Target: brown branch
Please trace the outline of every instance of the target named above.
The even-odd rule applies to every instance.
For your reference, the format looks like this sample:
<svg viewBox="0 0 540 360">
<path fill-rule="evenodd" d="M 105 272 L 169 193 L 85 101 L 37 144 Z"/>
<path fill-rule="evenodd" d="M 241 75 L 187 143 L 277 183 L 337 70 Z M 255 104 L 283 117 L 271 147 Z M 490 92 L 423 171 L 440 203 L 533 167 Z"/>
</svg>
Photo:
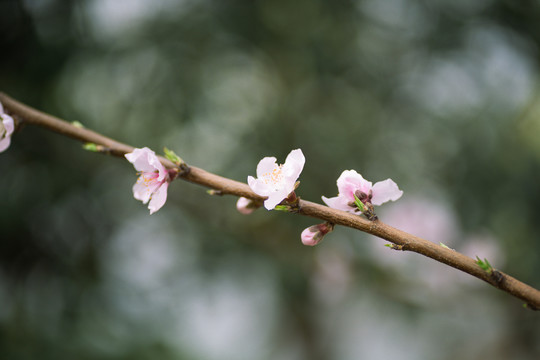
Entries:
<svg viewBox="0 0 540 360">
<path fill-rule="evenodd" d="M 305 200 L 300 200 L 298 209 L 294 212 L 340 225 L 352 228 L 383 238 L 396 245 L 395 249 L 415 252 L 462 271 L 480 279 L 499 289 L 508 293 L 524 301 L 530 309 L 536 310 L 540 309 L 540 291 L 498 270 L 487 271 L 483 269 L 472 259 L 460 253 L 407 233 L 392 227 L 378 220 L 370 221 L 358 216 Z M 15 100 L 3 93 L 0 93 L 0 101 L 4 106 L 5 110 L 22 123 L 37 125 L 85 143 L 92 143 L 103 146 L 109 154 L 121 157 L 126 153 L 133 151 L 134 147 L 118 142 L 88 129 L 79 127 L 34 109 Z M 184 171 L 167 159 L 160 157 L 161 161 L 166 167 L 178 169 L 180 178 L 218 191 L 222 194 L 241 196 L 260 202 L 266 199 L 251 191 L 247 184 L 219 176 L 193 166 L 188 166 L 188 171 Z"/>
</svg>

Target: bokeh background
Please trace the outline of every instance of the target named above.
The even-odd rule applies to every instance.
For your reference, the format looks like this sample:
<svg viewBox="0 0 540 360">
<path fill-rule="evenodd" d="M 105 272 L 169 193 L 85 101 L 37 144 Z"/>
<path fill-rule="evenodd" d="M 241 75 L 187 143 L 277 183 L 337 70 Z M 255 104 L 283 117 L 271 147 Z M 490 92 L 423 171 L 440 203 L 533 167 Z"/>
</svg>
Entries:
<svg viewBox="0 0 540 360">
<path fill-rule="evenodd" d="M 401 200 L 378 209 L 381 220 L 437 243 L 441 242 L 468 255 L 485 257 L 496 267 L 540 289 L 540 95 L 538 90 L 540 54 L 540 3 L 536 1 L 484 0 L 228 0 L 26 0 L 1 0 L 0 5 L 0 90 L 32 106 L 138 147 L 171 148 L 192 165 L 244 182 L 262 156 L 275 156 L 282 162 L 290 150 L 301 147 L 307 159 L 297 194 L 312 201 L 338 193 L 334 182 L 344 169 L 355 169 L 374 182 L 391 177 L 405 192 Z M 26 127 L 13 136 L 12 146 L 0 158 L 0 359 L 252 359 L 538 359 L 540 355 L 540 323 L 538 314 L 523 308 L 521 302 L 475 279 L 418 255 L 391 251 L 382 240 L 350 229 L 338 228 L 315 248 L 302 246 L 298 234 L 315 220 L 262 209 L 247 217 L 236 212 L 234 197 L 211 197 L 199 186 L 179 181 L 170 186 L 168 203 L 153 216 L 130 192 L 137 176 L 129 162 L 84 151 L 77 142 L 39 128 Z"/>
</svg>

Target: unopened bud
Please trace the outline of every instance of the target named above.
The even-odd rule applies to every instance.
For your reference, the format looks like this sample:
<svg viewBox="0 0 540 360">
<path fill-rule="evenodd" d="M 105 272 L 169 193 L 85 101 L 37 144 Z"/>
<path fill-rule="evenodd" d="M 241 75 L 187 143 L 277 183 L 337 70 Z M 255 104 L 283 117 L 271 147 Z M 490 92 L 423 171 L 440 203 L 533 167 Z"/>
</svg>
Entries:
<svg viewBox="0 0 540 360">
<path fill-rule="evenodd" d="M 241 214 L 248 215 L 252 213 L 252 212 L 262 206 L 260 205 L 262 204 L 257 204 L 257 203 L 251 200 L 244 197 L 240 197 L 237 202 L 236 205 L 237 209 Z"/>
<path fill-rule="evenodd" d="M 326 234 L 333 230 L 334 224 L 328 222 L 320 224 L 314 225 L 307 228 L 301 233 L 301 239 L 303 244 L 309 246 L 314 246 L 321 242 Z"/>
</svg>

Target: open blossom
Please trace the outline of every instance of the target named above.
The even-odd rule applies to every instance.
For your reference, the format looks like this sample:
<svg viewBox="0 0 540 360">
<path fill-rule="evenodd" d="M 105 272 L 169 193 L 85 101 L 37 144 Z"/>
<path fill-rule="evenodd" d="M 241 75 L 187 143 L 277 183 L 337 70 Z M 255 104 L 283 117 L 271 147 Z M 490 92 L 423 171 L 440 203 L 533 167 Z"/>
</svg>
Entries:
<svg viewBox="0 0 540 360">
<path fill-rule="evenodd" d="M 0 102 L 0 152 L 4 151 L 9 147 L 11 140 L 11 136 L 14 130 L 14 122 L 13 118 L 4 112 L 2 104 Z"/>
<path fill-rule="evenodd" d="M 167 170 L 161 163 L 153 151 L 146 147 L 140 149 L 136 149 L 132 152 L 124 155 L 128 161 L 132 163 L 140 175 L 133 187 L 133 192 L 135 199 L 142 201 L 145 205 L 147 202 L 151 214 L 159 210 L 165 204 L 167 196 L 167 191 L 170 180 L 169 174 Z"/>
<path fill-rule="evenodd" d="M 248 175 L 248 183 L 253 192 L 259 195 L 268 197 L 264 202 L 264 207 L 269 210 L 273 209 L 295 189 L 295 183 L 303 169 L 305 162 L 305 157 L 300 149 L 296 149 L 291 151 L 287 157 L 284 164 L 278 165 L 275 157 L 266 157 L 261 160 L 257 167 L 257 178 Z"/>
<path fill-rule="evenodd" d="M 354 170 L 345 170 L 337 180 L 337 185 L 339 192 L 338 196 L 330 198 L 322 197 L 323 200 L 329 207 L 353 213 L 359 210 L 354 203 L 355 201 L 354 194 L 365 204 L 380 205 L 390 200 L 394 201 L 400 198 L 403 193 L 398 187 L 396 183 L 390 179 L 378 182 L 373 185 Z"/>
</svg>

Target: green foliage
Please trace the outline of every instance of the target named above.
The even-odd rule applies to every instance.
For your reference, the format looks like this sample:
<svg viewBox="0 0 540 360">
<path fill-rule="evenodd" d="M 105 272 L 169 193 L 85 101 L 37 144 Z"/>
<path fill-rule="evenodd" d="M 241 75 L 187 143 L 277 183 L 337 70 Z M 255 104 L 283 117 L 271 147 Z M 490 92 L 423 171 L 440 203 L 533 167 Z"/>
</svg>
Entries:
<svg viewBox="0 0 540 360">
<path fill-rule="evenodd" d="M 363 214 L 366 210 L 365 206 L 361 201 L 356 195 L 357 194 L 353 194 L 355 200 L 355 204 L 359 210 L 360 210 Z"/>
<path fill-rule="evenodd" d="M 477 261 L 476 262 L 483 270 L 490 274 L 493 272 L 493 268 L 487 259 L 485 257 L 482 261 L 477 255 L 476 257 Z"/>
<path fill-rule="evenodd" d="M 184 162 L 174 151 L 170 150 L 166 147 L 163 148 L 166 158 L 171 161 L 177 165 L 180 165 L 184 163 Z"/>
</svg>

